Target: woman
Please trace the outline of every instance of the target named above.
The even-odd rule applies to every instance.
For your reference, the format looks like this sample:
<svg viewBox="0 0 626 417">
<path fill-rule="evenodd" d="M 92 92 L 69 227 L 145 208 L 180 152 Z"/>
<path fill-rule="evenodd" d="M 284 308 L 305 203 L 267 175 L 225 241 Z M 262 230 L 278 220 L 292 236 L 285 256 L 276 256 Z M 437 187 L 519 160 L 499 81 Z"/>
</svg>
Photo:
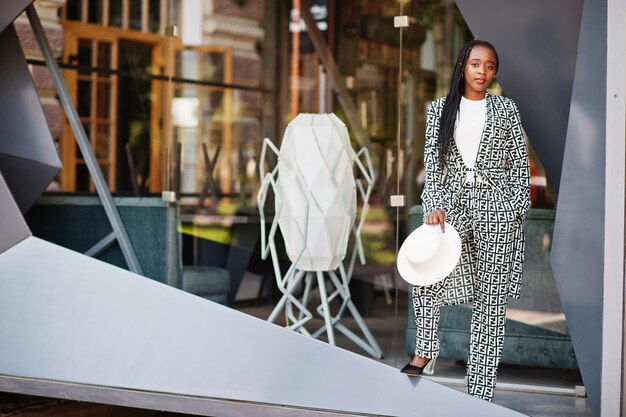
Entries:
<svg viewBox="0 0 626 417">
<path fill-rule="evenodd" d="M 415 357 L 401 371 L 414 377 L 420 375 L 430 360 L 437 357 L 439 350 L 437 331 L 440 306 L 473 301 L 470 346 L 467 369 L 469 394 L 491 401 L 493 396 L 498 362 L 501 355 L 504 334 L 507 297 L 519 298 L 524 246 L 522 225 L 530 205 L 530 183 L 529 162 L 519 113 L 514 102 L 508 98 L 491 95 L 486 91 L 497 73 L 499 61 L 494 47 L 488 42 L 473 39 L 462 48 L 457 59 L 448 95 L 431 103 L 428 109 L 425 150 L 426 179 L 422 195 L 425 223 L 439 224 L 445 233 L 444 221 L 457 228 L 463 243 L 461 258 L 451 276 L 431 286 L 412 288 L 417 329 Z"/>
</svg>

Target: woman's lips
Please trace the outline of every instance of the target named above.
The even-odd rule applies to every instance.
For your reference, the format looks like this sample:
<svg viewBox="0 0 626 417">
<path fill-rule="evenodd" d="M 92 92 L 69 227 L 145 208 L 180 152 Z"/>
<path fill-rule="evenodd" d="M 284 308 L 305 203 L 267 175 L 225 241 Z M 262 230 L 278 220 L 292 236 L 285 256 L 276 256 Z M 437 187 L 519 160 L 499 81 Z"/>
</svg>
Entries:
<svg viewBox="0 0 626 417">
<path fill-rule="evenodd" d="M 485 83 L 485 79 L 479 78 L 474 80 L 476 81 L 476 82 L 480 84 L 481 84 Z"/>
</svg>

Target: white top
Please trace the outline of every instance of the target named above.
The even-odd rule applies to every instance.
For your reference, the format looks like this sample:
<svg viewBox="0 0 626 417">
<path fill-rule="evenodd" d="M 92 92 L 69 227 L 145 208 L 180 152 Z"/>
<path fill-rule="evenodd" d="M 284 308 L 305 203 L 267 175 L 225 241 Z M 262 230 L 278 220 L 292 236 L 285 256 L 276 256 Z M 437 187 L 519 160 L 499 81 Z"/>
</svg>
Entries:
<svg viewBox="0 0 626 417">
<path fill-rule="evenodd" d="M 486 116 L 486 100 L 471 100 L 461 97 L 454 138 L 457 147 L 465 164 L 468 168 L 473 169 L 475 164 L 484 127 Z"/>
</svg>

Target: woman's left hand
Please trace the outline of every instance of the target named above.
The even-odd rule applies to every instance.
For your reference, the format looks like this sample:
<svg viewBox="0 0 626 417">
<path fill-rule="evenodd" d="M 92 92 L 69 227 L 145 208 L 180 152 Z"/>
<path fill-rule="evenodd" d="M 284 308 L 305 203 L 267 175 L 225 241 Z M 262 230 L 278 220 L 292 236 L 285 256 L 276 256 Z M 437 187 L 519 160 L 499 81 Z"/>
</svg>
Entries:
<svg viewBox="0 0 626 417">
<path fill-rule="evenodd" d="M 437 224 L 439 224 L 443 233 L 445 233 L 445 222 L 446 218 L 445 211 L 443 210 L 435 210 L 427 214 L 426 219 L 426 224 L 432 225 Z"/>
</svg>

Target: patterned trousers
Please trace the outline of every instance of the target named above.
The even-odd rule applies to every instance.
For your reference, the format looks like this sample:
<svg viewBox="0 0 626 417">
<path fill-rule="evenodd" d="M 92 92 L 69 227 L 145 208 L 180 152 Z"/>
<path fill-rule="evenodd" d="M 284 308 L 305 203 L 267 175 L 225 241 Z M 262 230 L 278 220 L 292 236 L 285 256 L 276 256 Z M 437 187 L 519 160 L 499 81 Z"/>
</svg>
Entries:
<svg viewBox="0 0 626 417">
<path fill-rule="evenodd" d="M 513 261 L 515 231 L 519 224 L 511 204 L 499 193 L 485 183 L 465 184 L 457 203 L 446 213 L 448 222 L 456 228 L 462 240 L 467 239 L 474 253 L 474 265 L 468 265 L 474 273 L 474 298 L 471 325 L 470 345 L 467 369 L 468 381 L 468 391 L 471 395 L 491 401 L 495 390 L 497 367 L 500 359 L 504 337 L 508 283 Z M 417 330 L 415 354 L 421 357 L 434 358 L 439 355 L 439 342 L 437 334 L 438 322 L 446 284 L 449 278 L 431 286 L 413 288 L 414 310 Z"/>
</svg>

